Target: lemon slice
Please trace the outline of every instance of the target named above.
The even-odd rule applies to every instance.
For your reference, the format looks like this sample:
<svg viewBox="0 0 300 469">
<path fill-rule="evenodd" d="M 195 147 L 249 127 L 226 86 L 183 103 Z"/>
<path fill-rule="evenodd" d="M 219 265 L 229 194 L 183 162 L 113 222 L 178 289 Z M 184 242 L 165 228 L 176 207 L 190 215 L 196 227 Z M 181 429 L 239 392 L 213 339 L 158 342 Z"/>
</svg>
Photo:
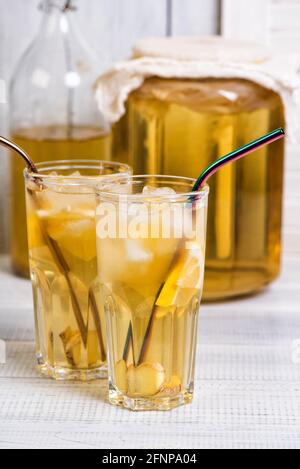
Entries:
<svg viewBox="0 0 300 469">
<path fill-rule="evenodd" d="M 75 212 L 67 210 L 63 210 L 58 212 L 49 212 L 41 211 L 39 215 L 42 222 L 44 222 L 49 236 L 56 241 L 62 249 L 68 252 L 72 255 L 86 262 L 93 260 L 96 256 L 96 240 L 94 210 L 87 210 L 84 212 Z"/>
<path fill-rule="evenodd" d="M 30 214 L 28 217 L 27 221 L 28 227 L 28 232 L 29 248 L 31 249 L 39 247 L 44 245 L 45 243 L 40 228 L 40 223 L 39 218 L 35 215 L 37 214 Z"/>
<path fill-rule="evenodd" d="M 188 303 L 198 290 L 202 287 L 204 267 L 204 259 L 201 247 L 198 243 L 194 242 L 189 243 L 188 249 L 182 249 L 179 253 L 177 260 L 171 270 L 159 296 L 156 302 L 157 307 L 183 306 Z"/>
</svg>

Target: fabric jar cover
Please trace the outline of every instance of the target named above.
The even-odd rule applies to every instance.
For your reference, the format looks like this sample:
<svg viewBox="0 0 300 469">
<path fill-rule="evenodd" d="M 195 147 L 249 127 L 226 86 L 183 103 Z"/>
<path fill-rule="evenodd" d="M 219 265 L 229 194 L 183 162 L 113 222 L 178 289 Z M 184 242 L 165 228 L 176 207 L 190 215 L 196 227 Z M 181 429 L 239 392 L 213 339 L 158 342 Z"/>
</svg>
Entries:
<svg viewBox="0 0 300 469">
<path fill-rule="evenodd" d="M 97 80 L 95 87 L 95 95 L 100 110 L 111 123 L 117 122 L 126 112 L 125 104 L 131 92 L 141 87 L 145 79 L 152 77 L 197 79 L 206 78 L 238 78 L 252 81 L 279 94 L 284 102 L 287 124 L 287 130 L 291 139 L 295 141 L 300 125 L 300 112 L 299 108 L 300 98 L 300 56 L 280 54 L 265 46 L 222 38 L 221 36 L 213 36 L 200 38 L 192 37 L 156 38 L 148 38 L 139 41 L 134 48 L 133 59 L 117 63 Z"/>
</svg>

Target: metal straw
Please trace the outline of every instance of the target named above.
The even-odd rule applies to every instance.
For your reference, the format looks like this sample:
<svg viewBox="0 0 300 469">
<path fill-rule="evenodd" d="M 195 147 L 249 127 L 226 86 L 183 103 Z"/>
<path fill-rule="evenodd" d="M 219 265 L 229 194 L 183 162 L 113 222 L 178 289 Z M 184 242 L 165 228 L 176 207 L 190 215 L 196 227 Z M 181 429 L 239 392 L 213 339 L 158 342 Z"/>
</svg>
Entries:
<svg viewBox="0 0 300 469">
<path fill-rule="evenodd" d="M 222 167 L 227 164 L 235 161 L 263 147 L 284 137 L 285 132 L 282 128 L 278 128 L 270 133 L 239 148 L 217 160 L 204 170 L 197 180 L 192 190 L 193 191 L 197 191 L 205 184 L 208 179 Z"/>
<path fill-rule="evenodd" d="M 0 145 L 15 151 L 25 160 L 27 166 L 30 171 L 34 173 L 38 173 L 38 171 L 34 163 L 26 152 L 20 147 L 18 145 L 2 136 L 0 136 Z"/>
</svg>

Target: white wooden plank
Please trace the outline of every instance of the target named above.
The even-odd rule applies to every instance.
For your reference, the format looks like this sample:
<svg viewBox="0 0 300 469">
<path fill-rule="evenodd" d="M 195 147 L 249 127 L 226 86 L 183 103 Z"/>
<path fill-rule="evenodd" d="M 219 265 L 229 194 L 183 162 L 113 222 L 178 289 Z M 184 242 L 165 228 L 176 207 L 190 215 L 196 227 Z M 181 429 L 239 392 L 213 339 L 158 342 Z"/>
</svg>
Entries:
<svg viewBox="0 0 300 469">
<path fill-rule="evenodd" d="M 299 49 L 298 45 L 300 38 L 300 5 L 299 1 L 287 0 L 272 0 L 271 17 L 270 31 L 271 45 L 282 52 L 295 53 L 295 60 L 299 61 Z"/>
<path fill-rule="evenodd" d="M 271 45 L 279 51 L 283 52 L 287 52 L 290 54 L 294 54 L 294 58 L 295 62 L 299 61 L 299 46 L 298 46 L 300 39 L 300 34 L 296 29 L 291 31 L 287 30 L 273 31 L 271 35 Z"/>
<path fill-rule="evenodd" d="M 299 33 L 300 21 L 300 2 L 297 3 L 290 4 L 286 3 L 274 4 L 273 3 L 271 11 L 271 23 L 270 25 L 273 30 L 288 30 L 297 29 Z"/>
<path fill-rule="evenodd" d="M 299 4 L 299 0 L 270 0 L 272 1 L 272 5 L 284 5 L 288 6 L 297 5 Z"/>
<path fill-rule="evenodd" d="M 299 50 L 298 45 L 294 42 L 300 39 L 300 30 L 295 28 L 296 29 L 289 29 L 271 30 L 271 45 L 275 46 L 275 44 L 277 44 L 281 41 L 287 43 L 290 49 L 290 52 Z"/>
<path fill-rule="evenodd" d="M 297 145 L 288 145 L 287 148 L 286 167 L 286 171 L 300 170 L 300 166 L 299 149 Z"/>
<path fill-rule="evenodd" d="M 269 31 L 271 8 L 271 0 L 251 0 L 251 2 L 247 0 L 222 0 L 222 10 L 221 29 L 222 33 L 225 37 L 245 40 L 249 40 L 268 44 L 270 40 Z"/>
<path fill-rule="evenodd" d="M 300 171 L 294 170 L 286 173 L 285 177 L 286 187 L 286 196 L 288 201 L 290 197 L 295 197 L 299 198 L 300 196 L 300 183 L 299 185 L 300 179 Z"/>
<path fill-rule="evenodd" d="M 300 191 L 299 189 L 300 173 L 299 153 L 297 145 L 289 145 L 287 148 L 286 168 L 285 179 L 285 196 L 284 219 L 283 225 L 284 245 L 285 252 L 293 254 L 300 253 L 300 222 L 299 224 L 300 216 Z M 299 277 L 300 271 L 296 277 Z"/>
<path fill-rule="evenodd" d="M 117 46 L 118 58 L 123 58 L 129 56 L 131 53 L 131 49 L 136 40 L 148 36 L 165 36 L 166 32 L 166 2 L 159 0 L 126 0 L 126 3 L 122 0 L 118 0 L 118 25 L 114 32 L 114 34 L 117 39 Z"/>
<path fill-rule="evenodd" d="M 150 36 L 164 36 L 166 33 L 166 14 L 167 10 L 166 5 L 166 0 L 125 0 L 89 0 L 88 2 L 81 0 L 79 2 L 78 18 L 81 28 L 85 35 L 88 41 L 96 51 L 102 63 L 104 68 L 112 64 L 114 61 L 126 58 L 131 54 L 132 47 L 137 40 L 143 37 Z"/>
<path fill-rule="evenodd" d="M 183 3 L 182 0 L 173 0 L 172 7 L 172 16 L 171 29 L 172 35 L 206 35 L 217 34 L 219 31 L 219 1 L 217 0 L 192 0 L 185 0 Z"/>
<path fill-rule="evenodd" d="M 284 246 L 285 252 L 291 255 L 296 255 L 300 254 L 299 232 L 299 231 L 298 227 L 293 229 L 289 227 L 285 230 L 284 235 Z M 299 276 L 300 272 L 297 273 L 297 278 L 299 278 Z"/>
</svg>

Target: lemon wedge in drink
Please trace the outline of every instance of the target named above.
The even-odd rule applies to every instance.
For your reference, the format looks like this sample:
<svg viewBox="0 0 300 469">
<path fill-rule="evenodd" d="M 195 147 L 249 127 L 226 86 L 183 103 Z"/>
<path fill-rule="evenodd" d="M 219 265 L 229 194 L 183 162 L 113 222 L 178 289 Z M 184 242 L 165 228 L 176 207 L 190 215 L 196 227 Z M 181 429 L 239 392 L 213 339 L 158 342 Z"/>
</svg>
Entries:
<svg viewBox="0 0 300 469">
<path fill-rule="evenodd" d="M 156 301 L 156 306 L 167 308 L 171 306 L 181 307 L 186 305 L 201 288 L 202 287 L 204 266 L 204 259 L 201 247 L 196 241 L 188 242 L 188 244 L 185 248 L 180 248 L 176 258 L 174 261 L 169 274 Z"/>
<path fill-rule="evenodd" d="M 88 262 L 92 260 L 96 257 L 95 213 L 93 209 L 86 209 L 83 211 L 63 210 L 56 212 L 40 211 L 39 215 L 41 220 L 45 225 L 48 235 L 59 244 L 60 248 L 66 251 L 72 255 L 84 261 Z"/>
</svg>

